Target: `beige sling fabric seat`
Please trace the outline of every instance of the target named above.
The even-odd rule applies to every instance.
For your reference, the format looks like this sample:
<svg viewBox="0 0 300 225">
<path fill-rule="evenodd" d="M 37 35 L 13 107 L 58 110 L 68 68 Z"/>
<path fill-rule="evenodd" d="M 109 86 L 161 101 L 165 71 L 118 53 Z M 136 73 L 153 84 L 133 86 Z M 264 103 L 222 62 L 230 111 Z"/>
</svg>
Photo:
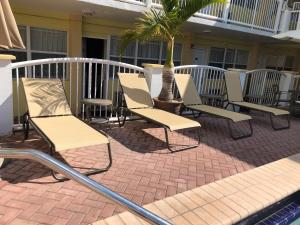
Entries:
<svg viewBox="0 0 300 225">
<path fill-rule="evenodd" d="M 108 146 L 108 151 L 109 161 L 108 166 L 103 169 L 96 169 L 90 170 L 84 174 L 89 175 L 106 171 L 110 167 L 112 162 L 110 144 L 107 135 L 89 126 L 85 123 L 74 116 L 73 116 L 67 100 L 61 80 L 57 79 L 38 79 L 22 78 L 22 82 L 24 89 L 28 109 L 28 113 L 24 117 L 25 139 L 28 139 L 29 122 L 50 145 L 50 152 L 51 156 L 55 151 L 62 151 L 70 149 L 105 144 Z M 65 180 L 65 178 L 59 177 L 52 171 L 53 177 L 58 180 Z"/>
<path fill-rule="evenodd" d="M 191 109 L 194 115 L 194 111 L 202 112 L 222 118 L 227 119 L 230 132 L 232 139 L 238 139 L 243 138 L 251 136 L 253 132 L 252 127 L 251 121 L 252 117 L 244 114 L 238 113 L 215 107 L 202 104 L 201 98 L 200 98 L 195 85 L 190 74 L 175 74 L 175 81 L 180 95 L 184 102 L 184 106 L 189 109 Z M 235 123 L 244 121 L 248 121 L 249 123 L 250 132 L 247 134 L 235 136 L 231 128 L 229 120 Z"/>
<path fill-rule="evenodd" d="M 159 109 L 153 108 L 153 105 L 146 80 L 143 76 L 138 74 L 122 73 L 118 73 L 119 78 L 123 93 L 127 108 L 124 113 L 123 124 L 118 116 L 120 126 L 124 125 L 128 111 L 139 116 L 144 119 L 150 121 L 163 127 L 165 131 L 166 138 L 166 142 L 170 151 L 175 151 L 170 147 L 167 130 L 173 131 L 178 130 L 193 128 L 197 129 L 198 137 L 200 143 L 200 132 L 199 132 L 201 125 L 196 121 L 171 113 L 164 111 Z M 195 146 L 189 146 L 188 148 L 197 147 Z M 182 150 L 187 149 L 187 148 L 183 148 Z"/>
<path fill-rule="evenodd" d="M 240 73 L 236 71 L 229 71 L 225 73 L 226 88 L 227 90 L 228 105 L 232 105 L 235 110 L 234 106 L 238 106 L 250 109 L 250 110 L 254 110 L 264 112 L 269 114 L 271 123 L 273 129 L 276 130 L 286 129 L 290 127 L 289 113 L 288 111 L 275 108 L 261 105 L 252 103 L 246 102 L 244 100 L 243 94 L 240 81 Z M 276 127 L 273 120 L 273 116 L 286 116 L 287 118 L 287 125 L 285 126 L 280 127 Z"/>
</svg>

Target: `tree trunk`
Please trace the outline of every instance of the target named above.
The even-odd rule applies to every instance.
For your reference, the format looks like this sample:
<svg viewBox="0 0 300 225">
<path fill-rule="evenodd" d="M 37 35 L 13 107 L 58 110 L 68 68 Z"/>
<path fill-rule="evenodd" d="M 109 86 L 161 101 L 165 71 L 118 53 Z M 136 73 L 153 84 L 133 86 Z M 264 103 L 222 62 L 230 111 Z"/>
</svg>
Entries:
<svg viewBox="0 0 300 225">
<path fill-rule="evenodd" d="M 168 41 L 167 46 L 167 55 L 165 64 L 163 70 L 162 79 L 163 83 L 162 85 L 162 89 L 158 97 L 159 100 L 164 101 L 172 101 L 173 99 L 172 86 L 173 86 L 174 78 L 174 65 L 173 61 L 174 41 L 174 37 L 173 37 Z"/>
<path fill-rule="evenodd" d="M 174 77 L 174 67 L 168 68 L 170 67 L 164 66 L 163 70 L 162 79 L 163 83 L 162 85 L 162 89 L 158 97 L 159 100 L 164 101 L 171 101 L 173 100 L 172 85 L 173 87 Z"/>
</svg>

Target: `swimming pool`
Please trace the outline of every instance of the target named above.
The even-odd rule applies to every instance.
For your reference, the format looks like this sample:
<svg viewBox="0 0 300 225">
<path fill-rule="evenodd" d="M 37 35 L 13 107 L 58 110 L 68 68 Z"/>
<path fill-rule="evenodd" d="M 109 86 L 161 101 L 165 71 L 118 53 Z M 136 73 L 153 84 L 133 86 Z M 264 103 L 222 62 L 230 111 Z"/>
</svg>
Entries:
<svg viewBox="0 0 300 225">
<path fill-rule="evenodd" d="M 297 192 L 280 201 L 262 210 L 254 215 L 252 215 L 236 224 L 239 225 L 253 225 L 251 224 L 260 225 L 300 225 L 300 192 Z"/>
</svg>

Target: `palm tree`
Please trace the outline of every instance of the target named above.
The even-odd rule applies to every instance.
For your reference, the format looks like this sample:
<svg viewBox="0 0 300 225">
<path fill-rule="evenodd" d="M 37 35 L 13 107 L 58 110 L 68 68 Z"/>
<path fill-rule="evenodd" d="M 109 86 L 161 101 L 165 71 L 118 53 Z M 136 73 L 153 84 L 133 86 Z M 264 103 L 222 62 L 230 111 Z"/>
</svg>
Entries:
<svg viewBox="0 0 300 225">
<path fill-rule="evenodd" d="M 174 43 L 175 36 L 179 35 L 181 25 L 189 19 L 193 15 L 201 9 L 211 4 L 218 3 L 224 3 L 226 0 L 161 0 L 163 10 L 157 10 L 152 8 L 148 11 L 144 12 L 143 16 L 139 18 L 135 24 L 133 29 L 126 30 L 121 39 L 120 47 L 121 51 L 121 55 L 130 42 L 137 40 L 144 42 L 154 39 L 159 39 L 167 42 L 167 57 L 164 65 L 162 78 L 163 80 L 163 86 L 158 98 L 160 101 L 169 101 L 173 100 L 172 87 L 174 79 L 174 66 L 173 59 Z"/>
</svg>

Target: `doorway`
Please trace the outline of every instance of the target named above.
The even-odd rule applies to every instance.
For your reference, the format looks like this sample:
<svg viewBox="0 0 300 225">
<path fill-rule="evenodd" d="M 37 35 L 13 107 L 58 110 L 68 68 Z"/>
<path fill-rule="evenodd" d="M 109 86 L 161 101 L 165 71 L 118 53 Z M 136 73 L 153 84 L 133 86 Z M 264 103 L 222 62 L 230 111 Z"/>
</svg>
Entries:
<svg viewBox="0 0 300 225">
<path fill-rule="evenodd" d="M 105 55 L 105 51 L 106 49 L 105 44 L 106 40 L 104 39 L 91 38 L 83 37 L 83 53 L 83 57 L 88 58 L 104 59 Z"/>
<path fill-rule="evenodd" d="M 207 65 L 207 53 L 206 49 L 202 48 L 194 48 L 193 50 L 192 48 L 193 61 L 193 65 Z"/>
<path fill-rule="evenodd" d="M 89 66 L 87 64 L 85 67 L 85 78 L 84 76 L 85 89 L 84 98 L 88 98 L 90 97 L 95 98 L 100 98 L 102 88 L 100 88 L 102 78 L 101 76 L 103 67 L 99 66 L 98 66 L 94 63 L 92 64 L 91 79 L 91 87 L 89 87 Z M 82 42 L 82 54 L 84 58 L 103 59 L 105 59 L 106 55 L 106 46 L 107 41 L 104 39 L 93 38 L 83 37 Z M 89 96 L 89 88 L 91 89 L 90 90 L 91 96 Z"/>
</svg>

